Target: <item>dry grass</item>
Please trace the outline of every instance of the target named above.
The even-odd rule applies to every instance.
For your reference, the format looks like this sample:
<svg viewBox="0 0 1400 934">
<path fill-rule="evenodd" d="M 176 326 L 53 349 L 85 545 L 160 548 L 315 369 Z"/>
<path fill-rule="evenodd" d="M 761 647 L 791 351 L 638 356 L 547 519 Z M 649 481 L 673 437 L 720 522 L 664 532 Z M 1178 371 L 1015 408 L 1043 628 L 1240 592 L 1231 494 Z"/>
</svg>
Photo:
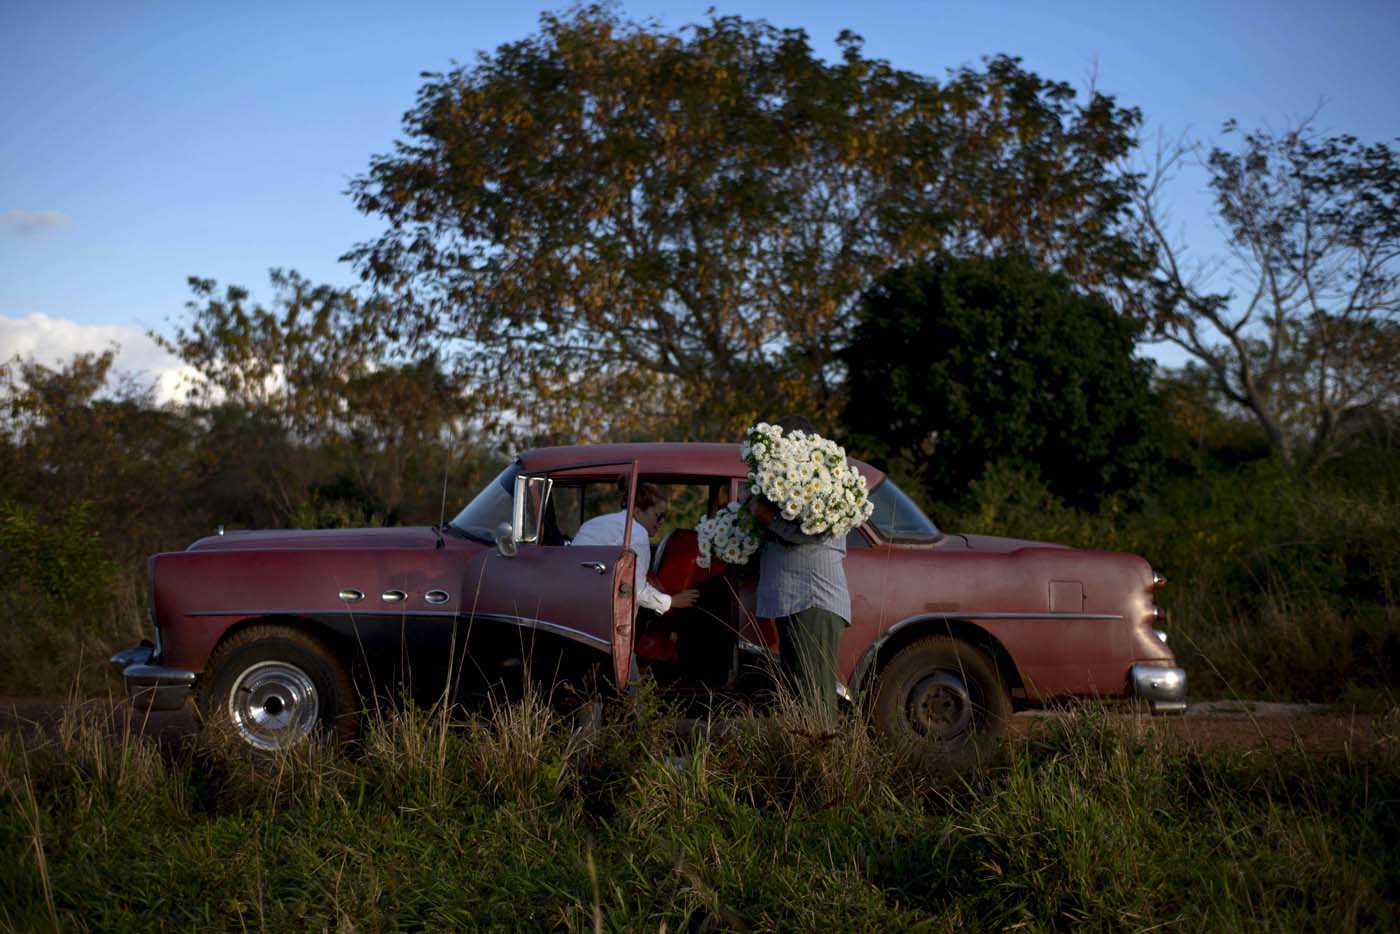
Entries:
<svg viewBox="0 0 1400 934">
<path fill-rule="evenodd" d="M 198 744 L 163 747 L 89 716 L 74 715 L 45 737 L 0 736 L 0 921 L 9 928 L 255 927 L 476 928 L 829 930 L 833 918 L 870 929 L 1138 928 L 1165 925 L 1193 930 L 1330 927 L 1361 930 L 1396 917 L 1400 855 L 1384 843 L 1400 832 L 1400 754 L 1391 729 L 1371 749 L 1347 758 L 1284 752 L 1243 755 L 1184 750 L 1157 737 L 1152 727 L 1088 709 L 1059 718 L 974 771 L 952 771 L 924 748 L 885 741 L 857 719 L 823 724 L 782 701 L 771 714 L 747 710 L 676 733 L 674 715 L 643 692 L 635 701 L 603 704 L 601 717 L 575 717 L 536 696 L 462 720 L 407 706 L 370 722 L 357 749 L 335 750 L 311 742 L 276 756 L 254 756 L 228 735 L 205 735 Z"/>
</svg>

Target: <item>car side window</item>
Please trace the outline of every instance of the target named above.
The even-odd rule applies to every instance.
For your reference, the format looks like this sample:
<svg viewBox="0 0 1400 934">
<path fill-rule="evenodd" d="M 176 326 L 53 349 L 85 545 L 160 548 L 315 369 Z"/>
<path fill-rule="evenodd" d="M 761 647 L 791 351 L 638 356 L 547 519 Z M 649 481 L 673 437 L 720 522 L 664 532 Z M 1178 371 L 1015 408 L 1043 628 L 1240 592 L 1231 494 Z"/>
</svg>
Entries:
<svg viewBox="0 0 1400 934">
<path fill-rule="evenodd" d="M 554 483 L 545 513 L 543 524 L 545 532 L 542 544 L 563 545 L 571 543 L 585 522 L 600 515 L 613 512 L 620 508 L 618 500 L 618 486 L 616 481 L 565 481 Z"/>
<path fill-rule="evenodd" d="M 710 502 L 717 497 L 711 485 L 696 483 L 678 483 L 658 482 L 654 484 L 667 500 L 667 510 L 657 534 L 658 541 L 665 537 L 671 531 L 678 529 L 694 529 L 701 518 L 706 515 Z"/>
<path fill-rule="evenodd" d="M 555 487 L 552 500 L 554 519 L 559 534 L 565 541 L 570 540 L 575 536 L 582 521 L 583 499 L 583 489 L 577 485 L 561 485 Z"/>
</svg>

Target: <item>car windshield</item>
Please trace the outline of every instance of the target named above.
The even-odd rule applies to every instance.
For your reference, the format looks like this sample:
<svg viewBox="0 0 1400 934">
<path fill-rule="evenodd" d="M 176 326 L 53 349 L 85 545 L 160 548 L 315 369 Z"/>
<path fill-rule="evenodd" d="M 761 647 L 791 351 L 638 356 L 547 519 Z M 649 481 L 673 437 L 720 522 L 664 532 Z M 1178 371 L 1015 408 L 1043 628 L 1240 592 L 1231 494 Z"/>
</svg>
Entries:
<svg viewBox="0 0 1400 934">
<path fill-rule="evenodd" d="M 515 480 L 520 466 L 514 462 L 504 470 L 473 499 L 448 525 L 468 536 L 489 542 L 494 540 L 495 533 L 500 524 L 511 522 Z"/>
<path fill-rule="evenodd" d="M 935 542 L 943 535 L 934 524 L 914 502 L 886 476 L 869 494 L 874 509 L 869 521 L 883 539 L 904 542 Z"/>
</svg>

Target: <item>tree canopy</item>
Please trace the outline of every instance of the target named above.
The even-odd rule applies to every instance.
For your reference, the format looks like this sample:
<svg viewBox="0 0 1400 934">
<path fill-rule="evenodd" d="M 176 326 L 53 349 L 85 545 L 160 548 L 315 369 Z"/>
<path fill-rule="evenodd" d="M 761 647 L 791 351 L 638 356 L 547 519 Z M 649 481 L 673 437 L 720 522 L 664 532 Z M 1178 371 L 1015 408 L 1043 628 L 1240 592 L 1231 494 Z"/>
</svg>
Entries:
<svg viewBox="0 0 1400 934">
<path fill-rule="evenodd" d="M 431 456 L 441 461 L 440 445 L 456 437 L 468 448 L 474 444 L 463 417 L 472 396 L 446 374 L 431 350 L 409 363 L 394 361 L 393 346 L 376 331 L 382 311 L 349 291 L 310 283 L 294 271 L 272 270 L 273 301 L 264 306 L 239 285 L 220 289 L 214 280 L 191 278 L 194 296 L 171 338 L 153 333 L 156 342 L 177 355 L 196 375 L 188 394 L 208 424 L 208 433 L 239 452 L 244 462 L 233 471 L 218 462 L 207 465 L 213 473 L 242 479 L 211 484 L 218 490 L 229 486 L 227 501 L 273 502 L 278 521 L 294 513 L 322 467 L 303 455 L 310 450 L 343 458 L 343 477 L 320 488 L 377 492 L 360 498 L 373 503 L 380 519 L 397 514 L 406 497 L 406 476 L 438 473 L 442 469 L 409 462 Z"/>
<path fill-rule="evenodd" d="M 484 390 L 480 410 L 510 427 L 526 426 L 580 438 L 636 433 L 715 437 L 774 407 L 802 408 L 830 422 L 839 403 L 837 356 L 859 293 L 891 265 L 948 250 L 994 253 L 1013 245 L 1087 285 L 1119 282 L 1142 260 L 1121 224 L 1138 180 L 1114 167 L 1131 147 L 1139 113 L 1095 92 L 1082 102 L 1069 86 L 1039 78 L 1005 56 L 952 72 L 944 84 L 865 56 L 857 36 L 842 34 L 839 62 L 816 57 L 803 31 L 718 15 L 673 34 L 621 19 L 608 8 L 589 7 L 564 16 L 543 15 L 539 33 L 446 73 L 426 75 L 399 142 L 350 185 L 358 208 L 387 222 L 385 233 L 347 254 L 382 296 L 383 323 L 393 336 L 452 346 L 462 375 Z"/>
<path fill-rule="evenodd" d="M 851 375 L 843 420 L 853 448 L 922 483 L 933 501 L 958 504 L 990 465 L 1004 460 L 1035 468 L 1051 492 L 1077 505 L 1092 505 L 1100 494 L 1134 487 L 1152 463 L 1154 404 L 1150 387 L 1151 363 L 1133 357 L 1139 325 L 1118 313 L 1106 299 L 1078 291 L 1064 275 L 1041 271 L 1023 257 L 944 259 L 911 265 L 887 274 L 864 296 L 851 342 L 842 354 Z"/>
<path fill-rule="evenodd" d="M 1230 238 L 1231 254 L 1218 264 L 1192 266 L 1184 247 L 1170 239 L 1158 193 L 1181 151 L 1164 154 L 1153 184 L 1142 188 L 1142 217 L 1159 259 L 1152 294 L 1159 334 L 1185 350 L 1210 371 L 1222 396 L 1251 414 L 1266 433 L 1275 452 L 1287 463 L 1314 461 L 1330 456 L 1351 428 L 1367 426 L 1380 413 L 1400 404 L 1400 153 L 1387 144 L 1366 144 L 1349 135 L 1324 136 L 1305 122 L 1284 134 L 1263 130 L 1244 134 L 1237 149 L 1213 148 L 1205 159 L 1220 219 Z"/>
</svg>

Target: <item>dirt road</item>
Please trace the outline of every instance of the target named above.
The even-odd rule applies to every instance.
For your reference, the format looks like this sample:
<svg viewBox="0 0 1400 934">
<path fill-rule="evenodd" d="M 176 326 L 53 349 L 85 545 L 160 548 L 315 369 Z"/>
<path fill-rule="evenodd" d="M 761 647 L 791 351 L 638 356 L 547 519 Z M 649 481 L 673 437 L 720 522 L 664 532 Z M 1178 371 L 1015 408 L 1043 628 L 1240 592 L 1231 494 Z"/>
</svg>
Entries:
<svg viewBox="0 0 1400 934">
<path fill-rule="evenodd" d="M 1113 711 L 1110 715 L 1113 721 L 1130 734 L 1159 736 L 1188 746 L 1211 747 L 1223 746 L 1243 750 L 1281 750 L 1299 748 L 1315 752 L 1344 755 L 1370 749 L 1381 743 L 1400 742 L 1400 712 L 1393 710 L 1385 716 L 1341 710 L 1331 705 L 1261 702 L 1213 701 L 1193 703 L 1183 715 L 1151 716 Z M 1012 736 L 1028 736 L 1065 714 L 1054 711 L 1021 712 L 1013 718 Z"/>
<path fill-rule="evenodd" d="M 1343 711 L 1326 705 L 1215 701 L 1193 704 L 1184 715 L 1153 717 L 1108 707 L 1109 720 L 1132 735 L 1155 736 L 1190 746 L 1280 750 L 1296 748 L 1341 755 L 1369 750 L 1379 744 L 1400 742 L 1400 710 L 1381 716 Z M 179 711 L 137 715 L 126 703 L 105 699 L 74 701 L 49 698 L 0 698 L 0 731 L 29 735 L 54 734 L 68 713 L 77 712 L 99 719 L 116 734 L 133 733 L 154 738 L 163 743 L 173 743 L 194 732 L 194 717 L 188 707 Z M 1027 711 L 1014 716 L 1010 732 L 1013 737 L 1030 737 L 1066 714 L 1058 711 Z"/>
<path fill-rule="evenodd" d="M 111 729 L 114 735 L 136 734 L 154 738 L 163 743 L 173 742 L 195 731 L 195 719 L 189 707 L 176 711 L 145 714 L 135 712 L 127 702 L 103 698 L 77 701 L 70 699 L 0 697 L 0 732 L 17 732 L 26 736 L 54 735 L 62 726 L 65 720 L 97 721 Z"/>
</svg>

